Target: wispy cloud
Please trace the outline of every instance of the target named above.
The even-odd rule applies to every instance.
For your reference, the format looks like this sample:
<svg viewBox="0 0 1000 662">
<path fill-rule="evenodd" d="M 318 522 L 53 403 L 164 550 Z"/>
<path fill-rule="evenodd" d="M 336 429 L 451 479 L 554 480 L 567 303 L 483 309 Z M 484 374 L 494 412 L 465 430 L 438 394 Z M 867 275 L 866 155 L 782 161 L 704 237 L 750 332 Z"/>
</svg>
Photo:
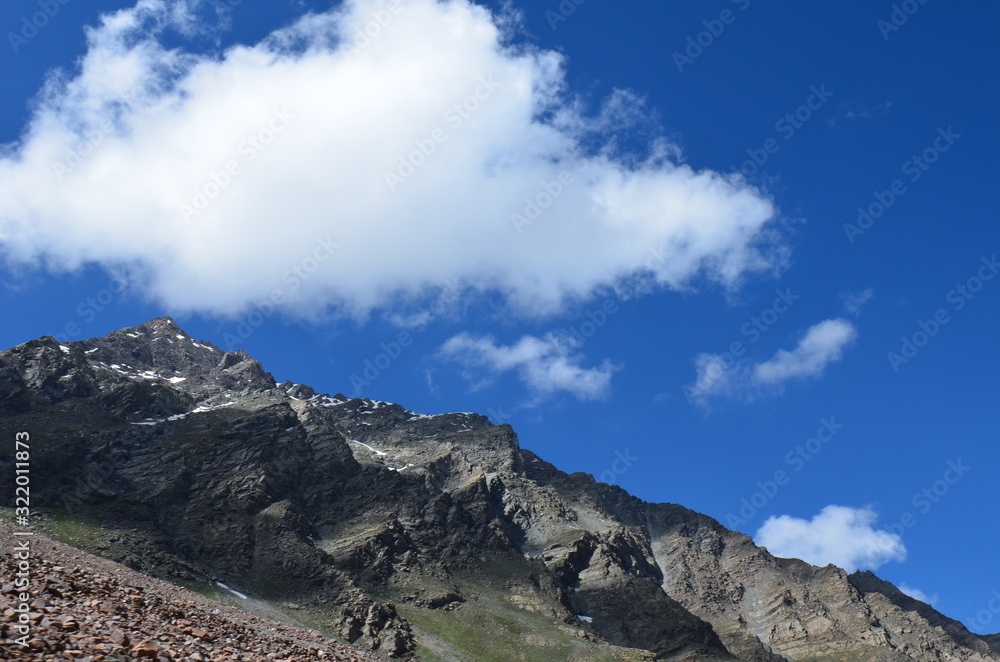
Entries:
<svg viewBox="0 0 1000 662">
<path fill-rule="evenodd" d="M 463 332 L 445 342 L 439 353 L 442 357 L 456 362 L 468 368 L 483 368 L 491 375 L 486 382 L 478 381 L 479 386 L 490 383 L 492 377 L 513 370 L 538 399 L 560 392 L 566 392 L 581 400 L 594 400 L 606 398 L 610 393 L 611 377 L 618 368 L 606 359 L 599 367 L 583 368 L 584 356 L 573 351 L 572 342 L 551 334 L 544 337 L 524 336 L 514 345 L 499 345 L 493 336 L 474 336 Z"/>
<path fill-rule="evenodd" d="M 732 393 L 738 390 L 743 390 L 746 382 L 745 367 L 729 364 L 723 356 L 714 354 L 702 353 L 695 357 L 696 381 L 688 387 L 689 393 L 699 403 L 705 405 L 710 397 Z"/>
<path fill-rule="evenodd" d="M 900 536 L 884 530 L 875 530 L 878 515 L 870 508 L 857 508 L 829 505 L 810 520 L 784 515 L 770 517 L 760 528 L 754 537 L 756 544 L 767 548 L 773 555 L 785 558 L 798 558 L 814 565 L 822 566 L 831 563 L 849 572 L 859 569 L 876 569 L 888 562 L 905 560 L 907 552 Z"/>
<path fill-rule="evenodd" d="M 436 383 L 433 377 L 434 369 L 430 368 L 424 370 L 425 382 L 428 390 L 431 394 L 435 396 L 439 395 L 439 388 Z"/>
<path fill-rule="evenodd" d="M 386 315 L 387 321 L 395 326 L 406 329 L 420 329 L 424 328 L 436 318 L 430 311 L 420 311 L 412 313 L 390 313 Z"/>
<path fill-rule="evenodd" d="M 845 293 L 841 295 L 844 309 L 847 313 L 855 316 L 859 315 L 863 306 L 874 297 L 875 293 L 874 288 L 869 288 L 859 293 Z"/>
<path fill-rule="evenodd" d="M 694 358 L 696 377 L 693 383 L 685 387 L 685 391 L 691 401 L 706 407 L 713 397 L 727 396 L 743 399 L 751 399 L 766 391 L 780 390 L 787 381 L 820 376 L 829 364 L 841 360 L 844 350 L 857 336 L 856 328 L 848 321 L 839 318 L 822 321 L 808 329 L 795 348 L 789 350 L 781 349 L 769 360 L 757 363 L 747 360 L 734 362 L 731 357 L 703 352 Z"/>
<path fill-rule="evenodd" d="M 201 25 L 193 0 L 142 0 L 134 8 L 107 15 L 87 35 L 87 49 L 77 68 L 50 77 L 20 141 L 0 149 L 0 244 L 7 263 L 42 264 L 53 270 L 126 263 L 142 267 L 142 291 L 172 309 L 236 315 L 281 287 L 279 308 L 305 315 L 328 309 L 358 316 L 430 296 L 453 280 L 467 291 L 494 291 L 521 314 L 546 314 L 626 278 L 641 276 L 658 288 L 687 288 L 696 276 L 734 288 L 749 274 L 773 270 L 783 252 L 770 227 L 776 211 L 768 197 L 738 177 L 692 168 L 679 160 L 677 146 L 656 138 L 639 158 L 620 156 L 614 145 L 615 123 L 642 124 L 620 110 L 638 108 L 634 95 L 617 91 L 593 118 L 568 91 L 561 54 L 510 41 L 517 22 L 471 2 L 356 0 L 301 19 L 258 42 L 207 53 L 177 48 L 177 37 Z M 310 254 L 321 237 L 340 244 L 336 255 L 317 264 Z M 513 223 L 516 214 L 533 221 L 525 228 Z M 289 266 L 301 267 L 304 276 L 289 277 Z M 404 326 L 421 320 L 401 317 Z"/>
<path fill-rule="evenodd" d="M 857 334 L 855 327 L 844 319 L 825 320 L 810 328 L 794 350 L 779 350 L 773 358 L 756 366 L 753 371 L 753 378 L 756 383 L 768 385 L 778 385 L 789 380 L 806 378 L 820 375 L 829 363 L 840 360 L 845 346 L 856 338 Z"/>
<path fill-rule="evenodd" d="M 846 107 L 842 115 L 848 119 L 862 119 L 887 115 L 891 110 L 892 102 L 884 102 L 874 105 L 856 104 Z"/>
<path fill-rule="evenodd" d="M 869 119 L 888 115 L 891 111 L 893 103 L 887 101 L 875 104 L 867 104 L 859 102 L 853 102 L 842 104 L 838 109 L 836 116 L 828 121 L 829 126 L 837 128 L 840 120 L 856 120 Z"/>
</svg>

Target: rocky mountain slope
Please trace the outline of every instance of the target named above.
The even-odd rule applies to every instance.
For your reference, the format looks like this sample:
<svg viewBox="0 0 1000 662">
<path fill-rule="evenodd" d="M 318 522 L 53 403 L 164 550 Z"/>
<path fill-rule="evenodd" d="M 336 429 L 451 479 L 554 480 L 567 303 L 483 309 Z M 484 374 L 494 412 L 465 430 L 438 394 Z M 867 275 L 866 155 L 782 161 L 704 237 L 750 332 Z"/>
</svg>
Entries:
<svg viewBox="0 0 1000 662">
<path fill-rule="evenodd" d="M 19 570 L 19 539 L 14 532 L 26 530 L 0 519 L 0 567 L 4 580 L 0 589 L 0 659 L 26 661 L 73 659 L 96 662 L 143 658 L 163 662 L 256 662 L 273 659 L 289 662 L 378 662 L 379 658 L 343 647 L 310 630 L 275 622 L 213 600 L 54 541 L 37 531 L 31 538 L 32 561 L 25 577 L 33 595 L 26 604 L 19 599 L 22 589 L 9 582 Z M 20 629 L 21 604 L 27 605 L 27 633 Z"/>
<path fill-rule="evenodd" d="M 19 429 L 32 433 L 32 505 L 52 515 L 54 528 L 75 544 L 148 573 L 198 587 L 220 582 L 257 604 L 270 605 L 307 625 L 389 657 L 414 656 L 423 660 L 641 660 L 875 662 L 1000 660 L 997 637 L 980 637 L 872 575 L 773 557 L 746 537 L 679 505 L 646 503 L 584 474 L 567 475 L 520 446 L 512 429 L 475 414 L 420 415 L 390 403 L 318 394 L 305 385 L 276 382 L 255 359 L 193 340 L 167 317 L 100 338 L 63 344 L 46 337 L 0 353 L 0 436 L 10 440 Z M 0 458 L 0 471 L 12 476 L 10 455 Z"/>
</svg>

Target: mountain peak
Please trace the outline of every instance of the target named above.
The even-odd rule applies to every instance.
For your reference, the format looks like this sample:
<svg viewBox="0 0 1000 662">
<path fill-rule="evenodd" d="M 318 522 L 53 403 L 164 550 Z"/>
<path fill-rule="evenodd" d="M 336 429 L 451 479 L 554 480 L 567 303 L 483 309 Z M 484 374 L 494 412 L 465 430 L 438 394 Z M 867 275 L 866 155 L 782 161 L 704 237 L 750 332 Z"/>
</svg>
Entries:
<svg viewBox="0 0 1000 662">
<path fill-rule="evenodd" d="M 114 334 L 137 335 L 149 336 L 153 337 L 164 334 L 181 335 L 189 337 L 187 333 L 169 316 L 164 316 L 155 318 L 141 324 L 111 332 L 109 336 Z"/>
<path fill-rule="evenodd" d="M 169 316 L 160 316 L 162 317 L 157 317 L 139 326 L 155 329 L 174 330 L 184 333 L 180 326 Z"/>
</svg>

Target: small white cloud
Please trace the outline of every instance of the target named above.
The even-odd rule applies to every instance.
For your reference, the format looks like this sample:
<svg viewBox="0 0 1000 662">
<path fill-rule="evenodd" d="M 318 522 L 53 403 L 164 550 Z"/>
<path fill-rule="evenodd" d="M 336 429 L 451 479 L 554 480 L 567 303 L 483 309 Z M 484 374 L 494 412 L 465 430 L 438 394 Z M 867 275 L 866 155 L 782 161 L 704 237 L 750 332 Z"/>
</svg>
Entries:
<svg viewBox="0 0 1000 662">
<path fill-rule="evenodd" d="M 844 310 L 848 313 L 855 316 L 859 315 L 863 306 L 874 297 L 875 292 L 874 288 L 868 288 L 860 293 L 846 293 L 841 296 L 843 302 Z"/>
<path fill-rule="evenodd" d="M 695 356 L 696 379 L 693 383 L 684 387 L 685 394 L 692 403 L 707 406 L 712 397 L 729 396 L 751 400 L 767 389 L 780 389 L 785 382 L 794 379 L 803 379 L 820 375 L 829 363 L 840 360 L 844 347 L 857 337 L 857 331 L 851 323 L 840 318 L 821 322 L 809 328 L 793 350 L 780 350 L 768 361 L 757 363 L 748 360 L 736 361 L 729 356 L 706 353 Z"/>
<path fill-rule="evenodd" d="M 828 121 L 828 125 L 832 127 L 837 128 L 841 119 L 846 120 L 854 120 L 869 119 L 888 115 L 891 111 L 893 104 L 892 102 L 883 102 L 872 106 L 862 103 L 855 102 L 843 104 L 839 107 L 837 115 Z"/>
<path fill-rule="evenodd" d="M 842 319 L 824 320 L 810 328 L 794 350 L 779 350 L 773 358 L 756 366 L 753 375 L 755 381 L 762 384 L 775 385 L 791 379 L 812 377 L 821 374 L 828 364 L 840 360 L 844 347 L 856 338 L 857 334 L 855 327 L 848 321 Z"/>
<path fill-rule="evenodd" d="M 434 369 L 425 369 L 424 372 L 425 380 L 428 390 L 432 395 L 437 396 L 439 393 L 439 389 L 433 377 Z"/>
<path fill-rule="evenodd" d="M 657 393 L 653 396 L 653 403 L 658 404 L 671 401 L 673 398 L 673 394 L 669 391 L 666 391 Z"/>
<path fill-rule="evenodd" d="M 436 318 L 430 311 L 421 311 L 407 314 L 393 313 L 388 314 L 386 318 L 391 324 L 397 327 L 407 329 L 423 329 Z"/>
<path fill-rule="evenodd" d="M 933 606 L 937 601 L 939 597 L 937 593 L 932 596 L 929 596 L 919 589 L 912 587 L 905 583 L 900 583 L 897 587 L 901 592 L 917 600 Z"/>
<path fill-rule="evenodd" d="M 513 370 L 538 398 L 561 392 L 567 392 L 582 400 L 593 400 L 605 398 L 609 394 L 611 377 L 618 368 L 606 360 L 600 367 L 588 368 L 581 367 L 584 356 L 573 352 L 570 340 L 550 334 L 542 338 L 527 335 L 513 345 L 498 345 L 496 339 L 490 335 L 477 337 L 464 333 L 455 336 L 446 341 L 439 352 L 442 357 L 455 361 L 468 368 L 484 368 L 495 375 Z"/>
<path fill-rule="evenodd" d="M 844 117 L 848 119 L 865 119 L 877 116 L 882 116 L 887 115 L 890 111 L 892 106 L 892 102 L 883 102 L 874 106 L 870 106 L 859 104 L 847 108 L 844 113 Z"/>
<path fill-rule="evenodd" d="M 858 508 L 830 505 L 810 520 L 802 519 L 786 515 L 770 517 L 760 528 L 754 537 L 757 544 L 766 548 L 775 556 L 786 558 L 798 558 L 814 565 L 821 566 L 831 563 L 849 572 L 859 569 L 876 569 L 887 562 L 905 560 L 907 552 L 900 536 L 884 530 L 875 530 L 878 515 L 870 508 Z"/>
<path fill-rule="evenodd" d="M 690 401 L 706 407 L 711 397 L 727 394 L 737 390 L 737 385 L 745 382 L 741 370 L 735 365 L 727 361 L 723 356 L 709 353 L 702 353 L 695 357 L 696 378 L 694 383 L 684 388 Z"/>
</svg>

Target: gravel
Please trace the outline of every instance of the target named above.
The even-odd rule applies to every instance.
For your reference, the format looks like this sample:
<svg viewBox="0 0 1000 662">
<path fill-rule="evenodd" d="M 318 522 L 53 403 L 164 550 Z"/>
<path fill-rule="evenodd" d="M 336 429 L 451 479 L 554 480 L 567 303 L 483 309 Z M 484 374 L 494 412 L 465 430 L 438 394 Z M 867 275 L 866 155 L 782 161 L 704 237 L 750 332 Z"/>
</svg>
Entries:
<svg viewBox="0 0 1000 662">
<path fill-rule="evenodd" d="M 14 537 L 15 526 L 0 520 L 0 635 L 0 660 L 78 660 L 84 662 L 147 660 L 155 662 L 269 662 L 343 661 L 378 662 L 382 659 L 344 647 L 314 630 L 298 628 L 256 616 L 55 541 L 38 532 L 29 537 Z M 15 585 L 20 560 L 14 551 L 26 540 L 30 541 L 27 613 L 30 630 L 24 646 L 14 640 L 23 636 L 18 629 L 22 588 Z"/>
</svg>

